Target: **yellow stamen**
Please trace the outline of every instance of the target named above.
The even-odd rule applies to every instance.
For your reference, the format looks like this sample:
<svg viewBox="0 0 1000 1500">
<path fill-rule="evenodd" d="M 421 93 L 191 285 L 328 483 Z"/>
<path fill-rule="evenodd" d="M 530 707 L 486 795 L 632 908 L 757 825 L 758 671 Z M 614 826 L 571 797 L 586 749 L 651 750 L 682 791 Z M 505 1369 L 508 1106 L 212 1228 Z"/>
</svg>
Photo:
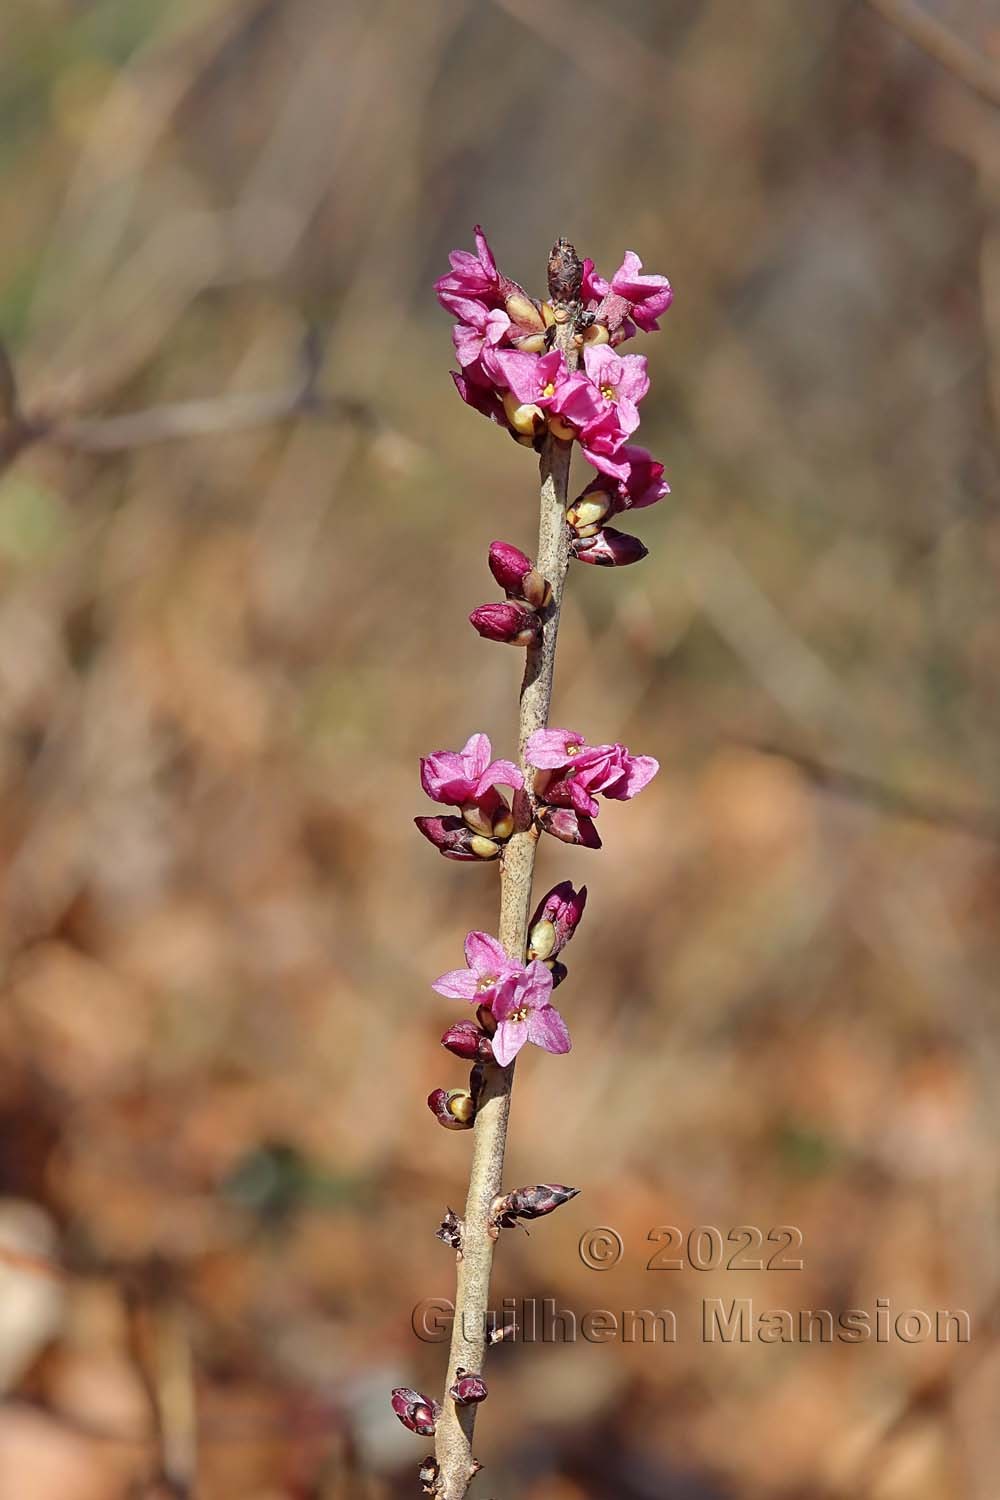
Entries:
<svg viewBox="0 0 1000 1500">
<path fill-rule="evenodd" d="M 617 398 L 616 388 L 610 385 L 605 385 L 600 388 L 602 396 L 607 400 L 612 402 L 616 402 Z"/>
</svg>

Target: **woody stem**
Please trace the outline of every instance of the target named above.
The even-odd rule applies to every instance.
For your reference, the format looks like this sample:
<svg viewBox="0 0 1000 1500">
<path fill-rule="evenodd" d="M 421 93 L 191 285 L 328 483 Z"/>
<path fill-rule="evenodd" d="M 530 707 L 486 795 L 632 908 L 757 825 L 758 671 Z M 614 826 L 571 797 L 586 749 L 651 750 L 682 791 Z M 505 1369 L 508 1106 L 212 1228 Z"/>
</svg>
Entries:
<svg viewBox="0 0 1000 1500">
<path fill-rule="evenodd" d="M 485 1359 L 490 1278 L 496 1235 L 489 1223 L 491 1203 L 501 1190 L 514 1068 L 513 1062 L 507 1067 L 487 1066 L 477 1108 L 463 1236 L 463 1254 L 458 1263 L 454 1321 L 442 1413 L 438 1421 L 435 1454 L 438 1465 L 437 1492 L 442 1500 L 462 1500 L 476 1471 L 471 1446 L 477 1406 L 456 1407 L 447 1395 L 459 1367 L 481 1374 Z M 517 829 L 504 848 L 501 864 L 500 941 L 510 958 L 524 962 L 532 900 L 532 883 L 539 831 L 534 819 L 533 771 L 525 762 L 525 746 L 531 734 L 548 726 L 560 609 L 569 558 L 569 530 L 565 521 L 572 445 L 549 434 L 542 449 L 539 533 L 536 568 L 551 584 L 552 600 L 545 610 L 539 644 L 529 647 L 519 701 L 519 750 L 526 791 L 515 803 Z M 554 345 L 563 352 L 570 369 L 576 366 L 575 323 L 567 308 L 565 321 L 556 323 Z"/>
</svg>

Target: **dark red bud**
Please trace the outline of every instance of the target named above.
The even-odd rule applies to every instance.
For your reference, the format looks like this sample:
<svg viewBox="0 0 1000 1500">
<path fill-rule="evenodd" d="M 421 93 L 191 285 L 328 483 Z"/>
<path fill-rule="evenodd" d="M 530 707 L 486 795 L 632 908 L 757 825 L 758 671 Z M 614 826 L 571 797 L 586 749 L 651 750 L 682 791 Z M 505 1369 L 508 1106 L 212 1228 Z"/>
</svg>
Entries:
<svg viewBox="0 0 1000 1500">
<path fill-rule="evenodd" d="M 578 1195 L 580 1189 L 556 1184 L 541 1184 L 517 1189 L 510 1194 L 513 1211 L 519 1218 L 533 1219 L 544 1216 Z"/>
<path fill-rule="evenodd" d="M 438 1403 L 416 1391 L 409 1388 L 396 1388 L 392 1390 L 391 1400 L 392 1408 L 400 1421 L 407 1429 L 424 1436 L 433 1435 L 441 1409 Z"/>
<path fill-rule="evenodd" d="M 421 816 L 414 819 L 417 828 L 439 851 L 444 857 L 461 861 L 471 861 L 488 860 L 497 857 L 500 851 L 499 844 L 471 829 L 462 818 L 451 816 Z"/>
<path fill-rule="evenodd" d="M 525 604 L 513 601 L 502 603 L 484 604 L 470 614 L 469 619 L 479 634 L 485 639 L 527 648 L 538 642 L 541 632 L 541 623 L 533 610 Z"/>
<path fill-rule="evenodd" d="M 579 1189 L 556 1184 L 541 1184 L 516 1189 L 493 1200 L 490 1210 L 490 1221 L 501 1228 L 514 1227 L 516 1220 L 522 1218 L 532 1220 L 546 1215 L 579 1194 Z"/>
<path fill-rule="evenodd" d="M 516 597 L 520 597 L 521 578 L 533 568 L 533 562 L 525 553 L 512 544 L 495 539 L 490 545 L 488 557 L 490 570 L 498 584 L 507 592 Z"/>
<path fill-rule="evenodd" d="M 441 1224 L 435 1232 L 436 1237 L 456 1251 L 460 1251 L 462 1247 L 462 1235 L 464 1227 L 464 1223 L 449 1206 Z"/>
<path fill-rule="evenodd" d="M 479 1041 L 484 1036 L 479 1026 L 471 1020 L 461 1020 L 451 1024 L 441 1036 L 441 1045 L 455 1055 L 469 1061 L 479 1058 Z"/>
<path fill-rule="evenodd" d="M 538 819 L 545 832 L 568 844 L 592 848 L 601 848 L 601 840 L 594 823 L 589 817 L 578 813 L 573 809 L 550 806 L 545 806 L 539 811 Z"/>
<path fill-rule="evenodd" d="M 585 908 L 587 893 L 585 885 L 577 892 L 570 881 L 564 881 L 553 887 L 539 903 L 529 925 L 528 958 L 554 959 L 571 939 Z"/>
<path fill-rule="evenodd" d="M 546 580 L 537 572 L 531 559 L 517 547 L 501 541 L 493 541 L 489 551 L 489 566 L 494 577 L 510 599 L 523 600 L 538 608 L 547 603 L 551 596 L 551 590 Z"/>
<path fill-rule="evenodd" d="M 474 1122 L 475 1108 L 473 1098 L 468 1090 L 460 1089 L 447 1090 L 439 1088 L 432 1091 L 428 1097 L 427 1105 L 443 1127 L 454 1130 L 471 1129 Z"/>
<path fill-rule="evenodd" d="M 574 539 L 571 545 L 572 556 L 582 562 L 604 567 L 625 566 L 638 562 L 648 555 L 648 550 L 638 538 L 609 527 L 604 528 L 592 537 Z"/>
<path fill-rule="evenodd" d="M 475 1404 L 486 1399 L 488 1392 L 485 1381 L 477 1374 L 467 1372 L 461 1367 L 457 1367 L 455 1383 L 449 1388 L 449 1394 L 456 1404 L 463 1406 Z"/>
</svg>

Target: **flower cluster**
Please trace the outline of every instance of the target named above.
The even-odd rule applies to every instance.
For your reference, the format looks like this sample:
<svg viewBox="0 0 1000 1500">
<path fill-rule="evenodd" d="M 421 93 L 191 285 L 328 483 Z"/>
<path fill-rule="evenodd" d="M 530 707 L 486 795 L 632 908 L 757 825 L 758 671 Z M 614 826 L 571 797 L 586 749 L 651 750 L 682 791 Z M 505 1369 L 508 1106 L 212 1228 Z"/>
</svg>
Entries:
<svg viewBox="0 0 1000 1500">
<path fill-rule="evenodd" d="M 526 761 L 535 770 L 534 791 L 540 805 L 538 817 L 543 829 L 565 842 L 599 848 L 602 842 L 593 821 L 599 812 L 597 794 L 613 800 L 632 800 L 653 778 L 660 767 L 653 757 L 632 755 L 621 743 L 590 746 L 578 732 L 562 729 L 543 729 L 530 736 L 525 747 Z"/>
<path fill-rule="evenodd" d="M 509 958 L 496 938 L 475 930 L 467 935 L 465 946 L 466 968 L 443 973 L 431 986 L 439 993 L 450 998 L 464 999 L 476 1004 L 480 1031 L 487 1039 L 493 1062 L 506 1067 L 528 1041 L 549 1052 L 559 1054 L 570 1051 L 570 1037 L 563 1018 L 552 1005 L 553 973 L 540 958 L 533 958 L 525 965 Z M 448 1028 L 441 1040 L 448 1050 L 456 1051 L 454 1028 Z M 475 1050 L 458 1054 L 482 1058 L 478 1037 Z M 550 955 L 558 950 L 553 942 Z M 545 901 L 557 895 L 554 890 Z"/>
<path fill-rule="evenodd" d="M 660 766 L 653 757 L 632 754 L 622 743 L 591 746 L 575 730 L 545 729 L 531 734 L 525 746 L 525 761 L 533 771 L 534 814 L 540 828 L 563 842 L 594 848 L 602 847 L 594 822 L 599 812 L 598 795 L 621 801 L 631 800 L 654 778 Z M 492 759 L 491 742 L 485 734 L 474 734 L 461 752 L 437 751 L 421 759 L 421 784 L 434 801 L 457 806 L 461 816 L 439 817 L 418 816 L 414 820 L 421 833 L 447 858 L 464 861 L 495 860 L 517 825 L 516 813 L 499 788 L 524 790 L 523 773 L 510 761 Z"/>
<path fill-rule="evenodd" d="M 623 565 L 640 560 L 647 552 L 638 539 L 604 525 L 605 518 L 623 510 L 649 506 L 669 492 L 660 463 L 630 441 L 640 423 L 639 405 L 650 387 L 645 356 L 617 351 L 636 331 L 653 332 L 673 297 L 666 277 L 642 274 L 641 259 L 630 250 L 609 281 L 598 274 L 592 261 L 584 259 L 573 311 L 579 367 L 572 369 L 561 351 L 550 346 L 557 320 L 567 309 L 536 299 L 500 272 L 482 229 L 475 227 L 476 254 L 457 250 L 450 255 L 450 272 L 435 283 L 439 302 L 458 320 L 452 334 L 460 370 L 451 373 L 461 398 L 524 444 L 538 448 L 548 432 L 575 442 L 598 474 L 566 513 L 573 532 L 572 555 L 581 561 L 603 566 Z M 517 628 L 513 611 L 485 605 L 473 622 L 488 638 L 531 645 L 531 621 Z"/>
<path fill-rule="evenodd" d="M 522 772 L 511 761 L 493 760 L 490 739 L 484 734 L 473 734 L 460 752 L 437 751 L 421 759 L 421 784 L 427 795 L 437 803 L 458 807 L 460 815 L 445 817 L 417 817 L 414 821 L 421 832 L 445 857 L 462 861 L 493 860 L 514 830 L 514 820 L 510 804 L 498 788 L 504 787 L 517 791 L 524 786 Z"/>
<path fill-rule="evenodd" d="M 549 1182 L 497 1192 L 506 1118 L 483 1105 L 509 1086 L 508 1070 L 527 1043 L 556 1056 L 572 1049 L 567 1023 L 553 1004 L 553 991 L 568 977 L 563 955 L 583 917 L 588 892 L 563 879 L 542 897 L 525 928 L 537 836 L 543 831 L 566 843 L 599 849 L 599 798 L 628 802 L 647 786 L 660 768 L 653 757 L 632 754 L 622 743 L 590 744 L 575 730 L 530 726 L 547 723 L 558 600 L 569 556 L 597 566 L 623 566 L 647 555 L 641 541 L 607 524 L 623 512 L 650 506 L 669 493 L 661 464 L 632 442 L 649 382 L 644 356 L 618 351 L 637 330 L 654 331 L 672 296 L 665 277 L 645 275 L 633 251 L 607 281 L 564 240 L 557 241 L 549 261 L 549 301 L 538 301 L 500 272 L 481 229 L 475 229 L 476 252 L 453 251 L 450 272 L 435 284 L 440 302 L 457 320 L 453 340 L 461 369 L 452 375 L 462 398 L 524 444 L 552 455 L 573 441 L 595 471 L 577 498 L 569 503 L 568 465 L 549 466 L 539 546 L 540 565 L 513 543 L 496 539 L 489 547 L 489 569 L 504 598 L 473 610 L 470 621 L 482 637 L 527 650 L 526 685 L 542 682 L 534 698 L 524 696 L 521 765 L 494 757 L 489 737 L 476 732 L 459 751 L 437 750 L 420 759 L 423 792 L 448 812 L 414 819 L 421 833 L 449 860 L 503 863 L 501 926 L 506 942 L 477 929 L 465 936 L 465 966 L 439 975 L 432 989 L 473 1009 L 447 1025 L 440 1044 L 470 1067 L 467 1087 L 434 1088 L 426 1101 L 437 1122 L 450 1131 L 481 1129 L 465 1221 L 449 1207 L 435 1235 L 461 1259 L 521 1221 L 541 1218 L 573 1198 L 579 1189 Z M 437 1434 L 437 1452 L 420 1465 L 424 1493 L 464 1495 L 468 1479 L 480 1467 L 467 1448 L 473 1413 L 457 1420 L 456 1409 L 476 1406 L 488 1393 L 480 1372 L 457 1366 L 441 1404 L 409 1387 L 392 1391 L 392 1408 L 402 1424 L 419 1435 Z M 482 1161 L 489 1161 L 489 1211 L 483 1219 Z"/>
</svg>

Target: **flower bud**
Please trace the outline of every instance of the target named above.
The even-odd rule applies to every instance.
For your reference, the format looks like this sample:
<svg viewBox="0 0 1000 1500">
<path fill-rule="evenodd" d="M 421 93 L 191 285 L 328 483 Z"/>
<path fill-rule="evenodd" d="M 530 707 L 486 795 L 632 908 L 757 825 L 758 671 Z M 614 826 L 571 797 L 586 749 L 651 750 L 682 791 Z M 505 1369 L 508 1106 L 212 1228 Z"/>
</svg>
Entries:
<svg viewBox="0 0 1000 1500">
<path fill-rule="evenodd" d="M 554 925 L 549 919 L 544 919 L 535 923 L 530 932 L 527 954 L 529 961 L 533 959 L 545 960 L 551 957 L 556 947 L 556 930 Z"/>
<path fill-rule="evenodd" d="M 446 857 L 457 860 L 475 860 L 476 856 L 470 849 L 472 833 L 461 818 L 450 816 L 420 816 L 413 820 L 421 833 Z"/>
<path fill-rule="evenodd" d="M 503 392 L 502 403 L 506 417 L 515 433 L 533 439 L 544 433 L 546 424 L 545 415 L 541 408 L 533 404 L 521 404 L 512 391 Z"/>
<path fill-rule="evenodd" d="M 487 1038 L 493 1037 L 497 1028 L 497 1023 L 495 1018 L 489 1005 L 484 1004 L 477 1007 L 477 1019 L 486 1034 Z"/>
<path fill-rule="evenodd" d="M 512 338 L 513 346 L 521 352 L 540 354 L 546 352 L 548 345 L 547 333 L 540 332 Z"/>
<path fill-rule="evenodd" d="M 457 1251 L 462 1251 L 462 1235 L 465 1223 L 449 1207 L 441 1224 L 434 1235 L 451 1248 Z"/>
<path fill-rule="evenodd" d="M 479 1026 L 473 1020 L 460 1020 L 451 1024 L 441 1036 L 441 1045 L 455 1055 L 465 1060 L 474 1061 L 479 1055 L 479 1041 L 483 1034 Z"/>
<path fill-rule="evenodd" d="M 490 787 L 477 799 L 461 805 L 462 820 L 474 835 L 498 841 L 509 838 L 514 828 L 514 818 L 509 803 L 496 787 Z"/>
<path fill-rule="evenodd" d="M 400 1421 L 407 1429 L 424 1436 L 433 1435 L 441 1409 L 440 1405 L 435 1401 L 410 1388 L 396 1388 L 392 1390 L 391 1400 L 392 1408 Z"/>
<path fill-rule="evenodd" d="M 522 647 L 532 646 L 540 639 L 541 624 L 536 614 L 528 605 L 517 602 L 509 602 L 482 605 L 470 614 L 469 619 L 479 634 L 485 639 Z"/>
<path fill-rule="evenodd" d="M 586 886 L 576 891 L 570 881 L 563 881 L 552 888 L 541 900 L 529 925 L 528 958 L 546 960 L 556 957 L 571 939 L 584 911 L 587 897 Z"/>
<path fill-rule="evenodd" d="M 534 1186 L 523 1187 L 495 1198 L 490 1205 L 489 1221 L 500 1229 L 514 1227 L 517 1218 L 532 1219 L 544 1216 L 579 1194 L 580 1189 L 554 1184 L 542 1184 Z"/>
<path fill-rule="evenodd" d="M 448 1393 L 457 1405 L 464 1406 L 476 1404 L 486 1399 L 488 1392 L 486 1384 L 480 1375 L 467 1372 L 463 1367 L 459 1366 L 456 1370 L 456 1378 Z"/>
<path fill-rule="evenodd" d="M 560 237 L 553 246 L 548 260 L 548 289 L 550 298 L 558 311 L 559 304 L 573 304 L 579 299 L 583 280 L 584 267 L 573 244 L 564 237 Z"/>
<path fill-rule="evenodd" d="M 593 848 L 601 848 L 601 840 L 592 819 L 569 808 L 546 806 L 538 812 L 538 818 L 543 830 L 561 841 L 569 844 Z"/>
<path fill-rule="evenodd" d="M 442 1125 L 447 1129 L 460 1130 L 472 1128 L 475 1113 L 473 1099 L 468 1090 L 460 1089 L 447 1090 L 439 1088 L 432 1091 L 427 1100 L 428 1106 Z"/>
<path fill-rule="evenodd" d="M 556 321 L 554 309 L 550 301 L 545 300 L 541 304 L 540 311 L 546 328 L 554 326 Z"/>
<path fill-rule="evenodd" d="M 499 845 L 490 838 L 475 833 L 462 818 L 451 816 L 421 816 L 414 819 L 417 828 L 439 851 L 444 857 L 461 861 L 472 861 L 495 858 L 500 852 Z"/>
<path fill-rule="evenodd" d="M 584 343 L 595 345 L 605 344 L 610 341 L 609 330 L 605 324 L 595 321 L 584 331 L 583 338 Z"/>
<path fill-rule="evenodd" d="M 505 841 L 511 837 L 515 828 L 515 822 L 512 810 L 505 805 L 504 811 L 494 818 L 493 835 L 494 839 Z"/>
<path fill-rule="evenodd" d="M 505 298 L 505 310 L 512 323 L 521 328 L 540 332 L 544 330 L 545 324 L 539 308 L 522 289 L 515 287 Z"/>
<path fill-rule="evenodd" d="M 489 567 L 498 584 L 503 588 L 509 599 L 522 600 L 538 608 L 547 603 L 551 597 L 551 589 L 547 581 L 537 572 L 531 559 L 519 549 L 511 544 L 495 540 L 489 548 Z"/>
<path fill-rule="evenodd" d="M 605 567 L 624 566 L 640 561 L 648 555 L 648 550 L 638 538 L 609 527 L 605 527 L 592 537 L 574 539 L 571 543 L 571 555 L 579 561 Z"/>
<path fill-rule="evenodd" d="M 548 421 L 548 430 L 554 436 L 566 441 L 571 441 L 577 437 L 577 429 L 557 415 L 551 415 Z"/>
<path fill-rule="evenodd" d="M 431 1495 L 435 1493 L 440 1470 L 438 1465 L 433 1455 L 429 1455 L 422 1462 L 418 1472 L 418 1478 L 421 1484 L 422 1490 L 425 1494 Z"/>
<path fill-rule="evenodd" d="M 566 518 L 569 525 L 579 532 L 592 526 L 599 526 L 608 514 L 611 508 L 610 498 L 604 490 L 592 490 L 581 495 L 567 511 Z"/>
</svg>

